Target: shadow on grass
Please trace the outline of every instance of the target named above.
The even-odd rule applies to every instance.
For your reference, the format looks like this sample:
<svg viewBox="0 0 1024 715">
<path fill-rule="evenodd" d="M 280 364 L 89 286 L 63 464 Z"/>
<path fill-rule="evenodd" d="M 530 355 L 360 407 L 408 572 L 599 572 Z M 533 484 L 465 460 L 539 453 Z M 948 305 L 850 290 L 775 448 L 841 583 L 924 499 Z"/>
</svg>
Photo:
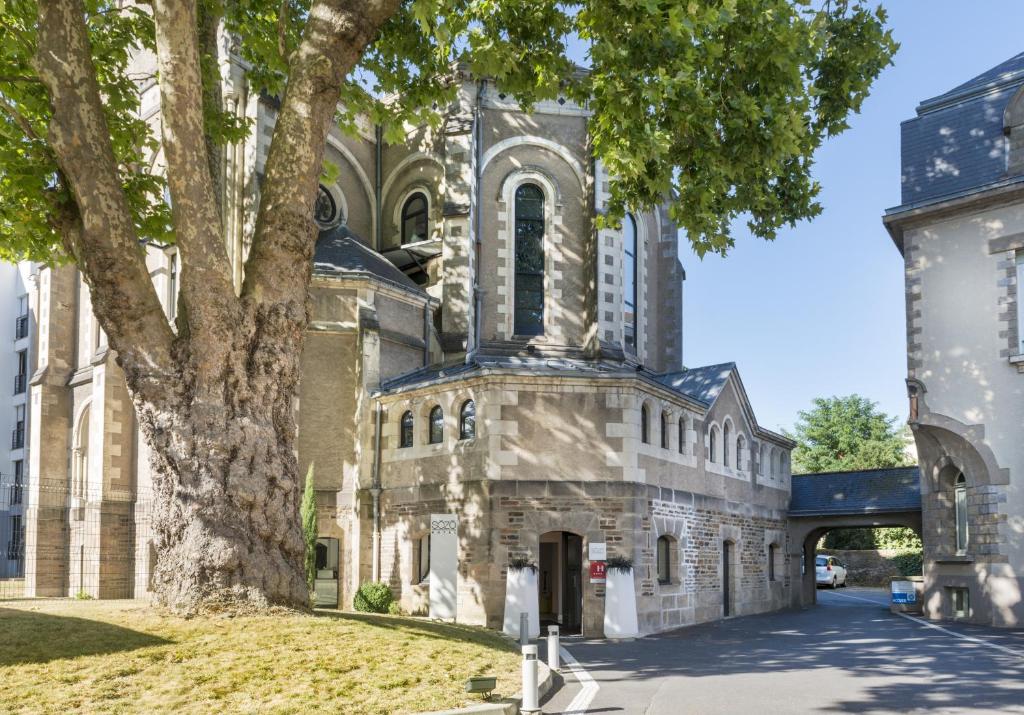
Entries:
<svg viewBox="0 0 1024 715">
<path fill-rule="evenodd" d="M 327 610 L 317 610 L 316 615 L 320 617 L 352 622 L 369 626 L 402 631 L 406 633 L 447 640 L 455 640 L 475 643 L 511 652 L 518 652 L 518 646 L 498 633 L 478 627 L 456 624 L 445 623 L 416 618 Z"/>
<path fill-rule="evenodd" d="M 122 652 L 170 643 L 167 639 L 96 620 L 58 615 L 18 609 L 0 608 L 0 668 L 20 664 L 45 663 L 57 660 Z"/>
</svg>

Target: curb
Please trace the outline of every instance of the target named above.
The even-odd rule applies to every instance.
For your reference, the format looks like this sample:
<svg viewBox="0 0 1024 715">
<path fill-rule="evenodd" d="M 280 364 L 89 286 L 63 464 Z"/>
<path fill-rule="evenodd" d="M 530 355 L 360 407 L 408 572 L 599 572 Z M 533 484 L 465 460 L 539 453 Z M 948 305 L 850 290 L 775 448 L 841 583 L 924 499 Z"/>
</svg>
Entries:
<svg viewBox="0 0 1024 715">
<path fill-rule="evenodd" d="M 519 715 L 522 701 L 522 694 L 521 692 L 503 700 L 492 703 L 482 703 L 461 708 L 422 713 L 419 715 Z M 554 675 L 544 662 L 538 662 L 538 700 L 542 700 L 547 693 L 551 691 L 555 683 Z"/>
</svg>

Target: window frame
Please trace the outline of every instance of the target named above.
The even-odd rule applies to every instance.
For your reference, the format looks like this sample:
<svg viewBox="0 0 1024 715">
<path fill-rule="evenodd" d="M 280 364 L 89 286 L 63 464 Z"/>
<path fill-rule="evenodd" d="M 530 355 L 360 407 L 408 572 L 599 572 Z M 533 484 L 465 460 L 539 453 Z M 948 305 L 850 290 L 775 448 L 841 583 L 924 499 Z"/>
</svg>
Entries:
<svg viewBox="0 0 1024 715">
<path fill-rule="evenodd" d="M 670 438 L 668 428 L 668 413 L 663 410 L 660 414 L 660 444 L 661 448 L 666 450 L 670 448 Z"/>
<path fill-rule="evenodd" d="M 686 428 L 685 417 L 680 416 L 678 422 L 678 452 L 681 454 L 685 454 L 686 438 Z"/>
<path fill-rule="evenodd" d="M 515 187 L 513 194 L 513 222 L 512 249 L 514 281 L 512 298 L 513 332 L 514 336 L 535 337 L 545 335 L 546 307 L 546 269 L 547 197 L 542 187 L 532 181 L 526 181 Z M 527 215 L 525 201 L 539 201 L 539 216 Z M 528 257 L 539 267 L 526 271 L 526 260 L 520 260 L 521 256 L 526 257 L 527 247 L 538 252 Z M 521 304 L 526 297 L 532 297 L 533 308 Z M 520 235 L 527 226 L 532 227 L 529 236 Z M 539 282 L 539 287 L 523 287 L 530 283 Z M 535 196 L 527 196 L 526 192 L 535 192 Z M 533 245 L 528 247 L 526 241 L 531 241 Z M 539 295 L 539 306 L 535 305 Z"/>
<path fill-rule="evenodd" d="M 708 430 L 708 448 L 707 461 L 713 463 L 717 463 L 716 460 L 717 425 L 712 424 Z"/>
<path fill-rule="evenodd" d="M 731 423 L 728 421 L 724 421 L 722 431 L 723 431 L 722 442 L 723 449 L 722 460 L 723 466 L 727 468 L 731 467 L 730 460 L 730 439 Z"/>
<path fill-rule="evenodd" d="M 669 536 L 663 534 L 658 537 L 656 543 L 656 574 L 657 580 L 660 585 L 668 585 L 672 583 L 672 560 L 671 556 L 672 540 Z"/>
<path fill-rule="evenodd" d="M 415 417 L 411 409 L 402 412 L 399 422 L 399 449 L 412 448 L 415 442 Z"/>
<path fill-rule="evenodd" d="M 640 434 L 642 444 L 649 444 L 649 412 L 646 404 L 641 405 L 640 418 Z"/>
<path fill-rule="evenodd" d="M 970 542 L 969 523 L 967 509 L 967 487 L 965 475 L 961 472 L 954 480 L 954 527 L 955 547 L 957 555 L 964 555 L 968 553 Z"/>
<path fill-rule="evenodd" d="M 399 216 L 400 226 L 400 245 L 404 246 L 429 240 L 429 216 L 430 202 L 427 194 L 424 190 L 418 189 L 408 194 L 403 202 Z M 410 237 L 408 233 L 408 223 L 416 220 L 418 229 L 418 219 L 422 219 L 422 237 L 417 233 Z M 411 203 L 418 200 L 422 202 L 422 209 L 410 210 Z"/>
<path fill-rule="evenodd" d="M 459 417 L 459 441 L 476 439 L 476 411 L 475 400 L 470 398 L 465 400 L 460 408 Z M 467 425 L 471 426 L 467 430 Z"/>
<path fill-rule="evenodd" d="M 441 405 L 434 405 L 428 413 L 428 444 L 442 444 L 444 440 L 444 412 Z"/>
<path fill-rule="evenodd" d="M 635 218 L 631 213 L 627 213 L 623 219 L 622 235 L 623 239 L 623 285 L 622 308 L 623 334 L 623 346 L 626 351 L 634 355 L 638 354 L 639 296 L 639 229 Z M 626 294 L 628 285 L 632 286 L 629 297 Z"/>
</svg>

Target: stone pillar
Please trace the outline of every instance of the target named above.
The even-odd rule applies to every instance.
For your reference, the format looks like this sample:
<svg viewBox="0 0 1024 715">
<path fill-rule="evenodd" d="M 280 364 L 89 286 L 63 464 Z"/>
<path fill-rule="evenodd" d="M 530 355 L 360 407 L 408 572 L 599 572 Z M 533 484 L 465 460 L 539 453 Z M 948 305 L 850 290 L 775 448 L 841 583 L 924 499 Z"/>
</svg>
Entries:
<svg viewBox="0 0 1024 715">
<path fill-rule="evenodd" d="M 26 534 L 25 596 L 65 596 L 68 588 L 68 479 L 69 437 L 71 433 L 71 396 L 66 384 L 72 372 L 75 346 L 76 269 L 69 267 L 45 268 L 40 271 L 35 303 L 38 307 L 38 366 L 30 381 L 30 456 L 28 477 L 29 489 L 25 528 Z"/>
<path fill-rule="evenodd" d="M 471 108 L 475 102 L 475 84 L 464 83 L 458 99 L 460 110 L 447 119 L 442 136 L 444 144 L 443 158 L 444 178 L 442 190 L 444 223 L 442 234 L 443 262 L 442 311 L 441 340 L 445 353 L 455 353 L 467 350 L 475 342 L 475 293 L 474 289 L 475 243 L 476 239 L 474 221 L 477 209 L 475 202 L 476 163 L 474 133 L 475 123 Z"/>
</svg>

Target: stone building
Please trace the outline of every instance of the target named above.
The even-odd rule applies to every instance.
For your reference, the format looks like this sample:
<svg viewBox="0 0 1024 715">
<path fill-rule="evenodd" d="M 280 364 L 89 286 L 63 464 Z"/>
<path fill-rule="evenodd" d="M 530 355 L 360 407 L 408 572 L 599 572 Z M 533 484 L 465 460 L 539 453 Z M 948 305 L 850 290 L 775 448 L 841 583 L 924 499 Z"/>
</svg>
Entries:
<svg viewBox="0 0 1024 715">
<path fill-rule="evenodd" d="M 385 145 L 371 126 L 353 136 L 332 132 L 326 154 L 338 180 L 322 187 L 315 214 L 321 230 L 313 265 L 313 316 L 305 344 L 298 410 L 300 467 L 315 469 L 320 531 L 317 595 L 320 604 L 348 606 L 360 582 L 385 580 L 407 612 L 427 612 L 431 588 L 443 588 L 430 563 L 430 515 L 454 513 L 459 523 L 453 597 L 458 621 L 500 627 L 508 562 L 521 557 L 538 565 L 541 616 L 588 635 L 602 635 L 604 586 L 589 577 L 591 544 L 632 559 L 641 632 L 780 608 L 790 602 L 790 548 L 786 535 L 791 441 L 758 425 L 735 364 L 684 369 L 682 349 L 682 283 L 678 232 L 663 207 L 628 214 L 619 229 L 597 229 L 594 218 L 604 210 L 609 178 L 587 149 L 587 110 L 564 98 L 541 103 L 527 116 L 495 84 L 456 71 L 459 93 L 437 130 L 409 126 L 405 143 Z M 88 292 L 73 268 L 43 269 L 38 285 L 40 312 L 39 367 L 31 382 L 34 519 L 29 520 L 27 589 L 36 595 L 144 596 L 154 559 L 148 525 L 149 468 L 123 381 L 90 312 Z M 275 101 L 248 91 L 238 63 L 227 63 L 224 95 L 230 108 L 254 122 L 254 136 L 225 152 L 225 238 L 240 275 L 275 113 Z M 177 279 L 174 248 L 149 247 L 152 277 L 172 318 Z M 156 88 L 143 88 L 143 105 L 158 122 Z"/>
<path fill-rule="evenodd" d="M 924 552 L 925 612 L 931 618 L 951 618 L 1009 627 L 1024 624 L 1024 326 L 1024 304 L 1018 291 L 1024 282 L 1024 54 L 1020 54 L 946 93 L 920 103 L 916 117 L 902 124 L 902 204 L 886 212 L 884 220 L 905 261 L 910 420 L 920 457 Z"/>
</svg>

